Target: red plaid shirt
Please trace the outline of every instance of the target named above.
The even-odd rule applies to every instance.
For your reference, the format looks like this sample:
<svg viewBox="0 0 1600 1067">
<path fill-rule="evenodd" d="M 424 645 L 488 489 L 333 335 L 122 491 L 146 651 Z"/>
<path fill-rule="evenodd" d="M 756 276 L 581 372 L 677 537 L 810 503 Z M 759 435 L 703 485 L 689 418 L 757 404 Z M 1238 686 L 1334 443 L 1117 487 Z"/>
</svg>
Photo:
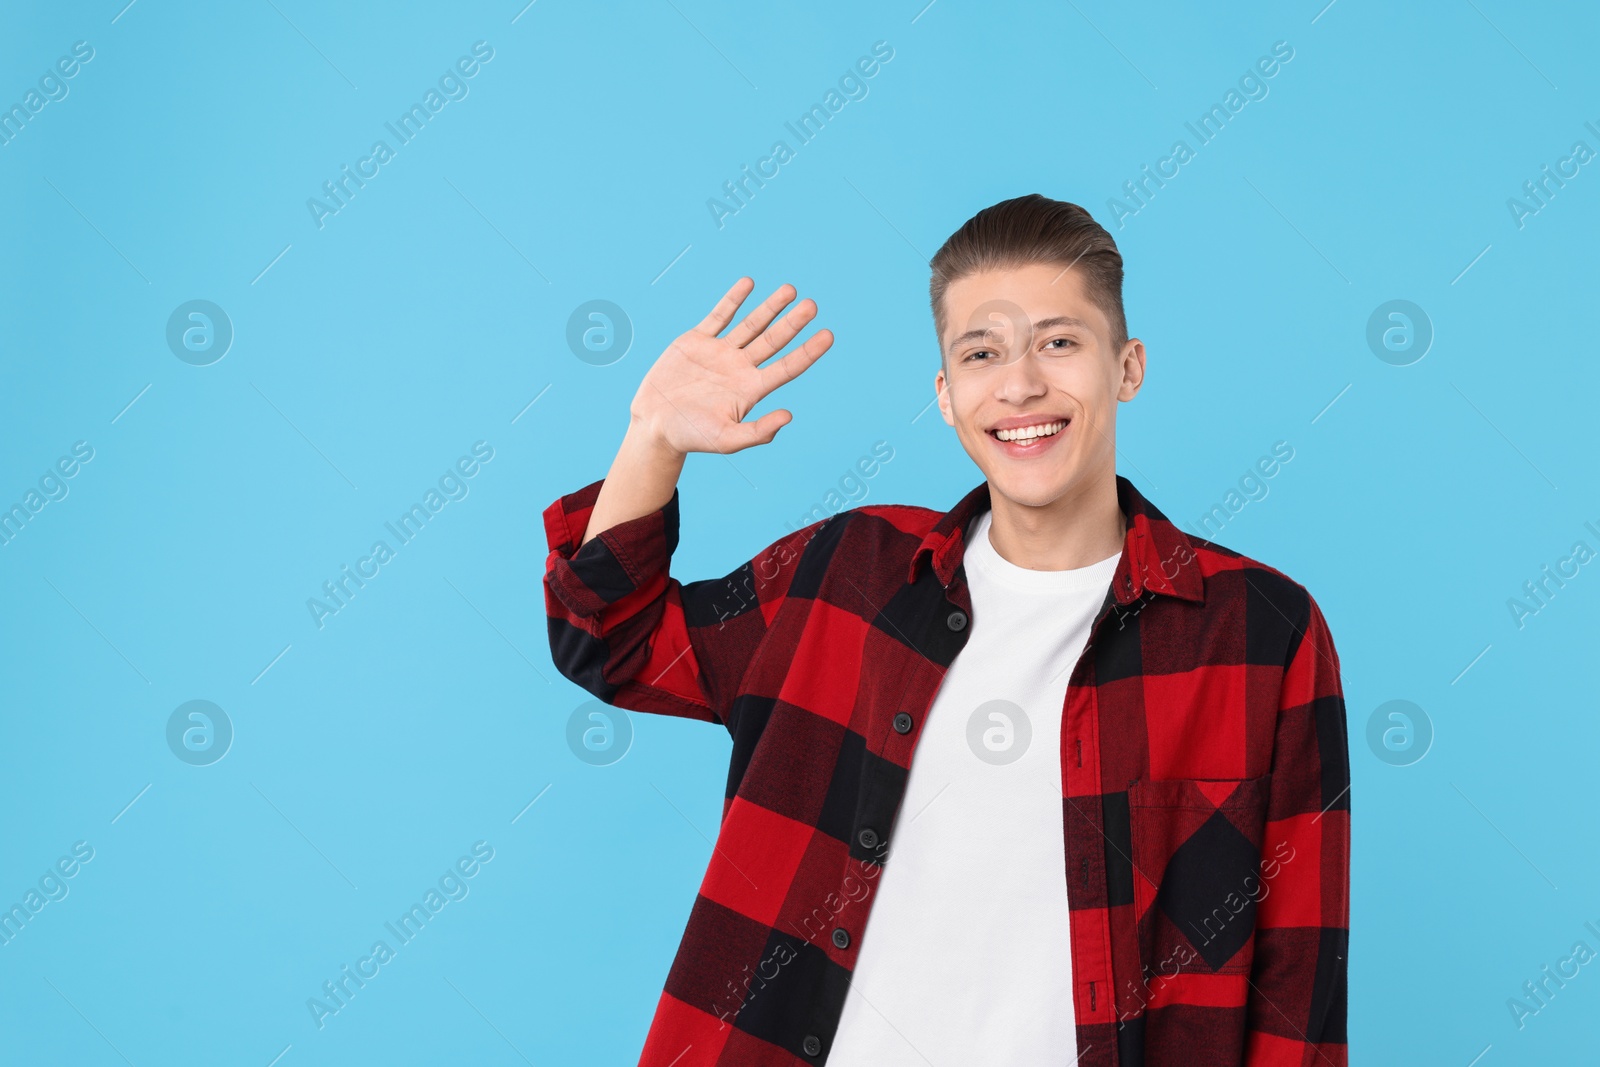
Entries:
<svg viewBox="0 0 1600 1067">
<path fill-rule="evenodd" d="M 974 620 L 962 560 L 967 522 L 990 505 L 986 481 L 946 513 L 907 505 L 861 505 L 788 534 L 724 577 L 682 584 L 668 573 L 678 534 L 678 493 L 660 510 L 617 525 L 578 549 L 602 481 L 558 498 L 543 513 L 549 547 L 544 582 L 553 662 L 566 677 L 613 706 L 721 723 L 733 738 L 720 832 L 639 1060 L 650 1067 L 823 1064 L 829 1054 L 924 719 Z M 1345 1066 L 1350 768 L 1338 660 L 1323 614 L 1306 590 L 1277 570 L 1180 531 L 1120 476 L 1117 491 L 1127 527 L 1123 554 L 1067 691 L 1061 728 L 1063 857 L 1070 907 L 1072 1003 L 1082 1067 Z M 982 982 L 983 975 L 929 975 L 929 982 Z"/>
</svg>

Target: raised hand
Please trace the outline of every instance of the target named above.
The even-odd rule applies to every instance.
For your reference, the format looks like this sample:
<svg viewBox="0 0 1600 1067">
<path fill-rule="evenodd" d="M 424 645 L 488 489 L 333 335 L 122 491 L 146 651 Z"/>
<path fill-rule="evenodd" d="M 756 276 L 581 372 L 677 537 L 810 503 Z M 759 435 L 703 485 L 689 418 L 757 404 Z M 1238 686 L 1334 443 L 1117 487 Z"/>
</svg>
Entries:
<svg viewBox="0 0 1600 1067">
<path fill-rule="evenodd" d="M 749 423 L 742 420 L 763 397 L 808 369 L 833 343 L 832 331 L 822 329 L 793 351 L 773 359 L 815 316 L 816 306 L 809 298 L 778 318 L 797 294 L 792 286 L 785 284 L 723 336 L 717 336 L 729 325 L 755 284 L 746 276 L 734 284 L 701 323 L 673 341 L 646 374 L 631 405 L 629 427 L 594 504 L 582 543 L 617 524 L 648 514 L 669 502 L 689 452 L 730 453 L 770 441 L 793 417 L 787 409 L 776 409 Z"/>
<path fill-rule="evenodd" d="M 632 427 L 647 434 L 662 447 L 676 453 L 705 452 L 728 454 L 771 441 L 779 429 L 793 419 L 788 409 L 776 409 L 749 423 L 742 420 L 763 397 L 808 369 L 832 344 L 833 334 L 821 329 L 795 350 L 772 360 L 816 316 L 816 304 L 807 298 L 779 317 L 797 294 L 793 286 L 784 284 L 722 337 L 717 335 L 731 322 L 755 285 L 750 277 L 740 278 L 701 322 L 672 341 L 646 374 L 630 407 Z"/>
</svg>

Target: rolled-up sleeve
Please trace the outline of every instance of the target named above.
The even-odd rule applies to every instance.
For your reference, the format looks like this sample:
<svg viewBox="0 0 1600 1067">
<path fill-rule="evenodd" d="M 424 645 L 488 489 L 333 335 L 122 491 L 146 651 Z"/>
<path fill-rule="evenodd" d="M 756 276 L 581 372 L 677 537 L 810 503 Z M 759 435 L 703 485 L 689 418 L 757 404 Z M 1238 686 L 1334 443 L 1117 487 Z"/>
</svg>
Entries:
<svg viewBox="0 0 1600 1067">
<path fill-rule="evenodd" d="M 679 490 L 658 510 L 617 524 L 579 546 L 604 479 L 556 499 L 542 512 L 548 545 L 544 585 L 552 660 L 561 674 L 608 704 L 631 710 L 692 718 L 725 724 L 736 689 L 786 595 L 801 550 L 821 522 L 788 534 L 725 576 L 683 584 L 669 574 L 679 532 Z"/>
</svg>

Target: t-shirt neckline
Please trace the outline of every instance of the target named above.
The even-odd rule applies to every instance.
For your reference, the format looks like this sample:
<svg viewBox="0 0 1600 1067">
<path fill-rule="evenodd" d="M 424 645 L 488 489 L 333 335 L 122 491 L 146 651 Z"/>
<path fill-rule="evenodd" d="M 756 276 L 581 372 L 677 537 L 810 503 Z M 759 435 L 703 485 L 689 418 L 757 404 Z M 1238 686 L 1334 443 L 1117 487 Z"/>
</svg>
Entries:
<svg viewBox="0 0 1600 1067">
<path fill-rule="evenodd" d="M 992 509 L 987 509 L 974 519 L 964 552 L 964 559 L 982 570 L 985 576 L 1014 591 L 1026 594 L 1046 594 L 1053 595 L 1088 591 L 1097 587 L 1108 586 L 1122 552 L 1082 567 L 1060 570 L 1038 570 L 1022 567 L 1007 560 L 995 549 L 989 536 L 992 519 Z"/>
</svg>

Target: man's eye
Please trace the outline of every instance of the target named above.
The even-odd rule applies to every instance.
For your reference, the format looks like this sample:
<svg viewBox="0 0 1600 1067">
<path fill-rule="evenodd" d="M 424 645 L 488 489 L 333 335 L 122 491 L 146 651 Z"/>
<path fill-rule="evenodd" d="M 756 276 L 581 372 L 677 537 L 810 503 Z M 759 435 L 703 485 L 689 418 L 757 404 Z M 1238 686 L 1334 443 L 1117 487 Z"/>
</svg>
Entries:
<svg viewBox="0 0 1600 1067">
<path fill-rule="evenodd" d="M 977 357 L 983 355 L 994 355 L 990 350 L 976 350 L 965 357 L 963 361 L 971 361 Z"/>
<path fill-rule="evenodd" d="M 1069 346 L 1077 344 L 1075 340 L 1068 338 L 1058 338 L 1048 342 L 1048 345 L 1053 345 L 1060 344 L 1064 346 Z"/>
</svg>

